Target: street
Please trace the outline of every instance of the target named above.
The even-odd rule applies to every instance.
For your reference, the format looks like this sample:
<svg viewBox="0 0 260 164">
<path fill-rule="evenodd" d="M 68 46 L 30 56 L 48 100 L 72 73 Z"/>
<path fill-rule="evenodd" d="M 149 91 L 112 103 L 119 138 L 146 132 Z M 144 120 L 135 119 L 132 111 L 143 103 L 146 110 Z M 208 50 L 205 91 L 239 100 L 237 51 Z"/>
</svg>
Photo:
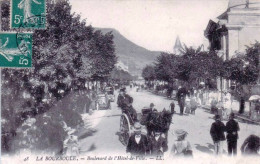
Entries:
<svg viewBox="0 0 260 164">
<path fill-rule="evenodd" d="M 92 115 L 84 114 L 83 118 L 85 122 L 97 131 L 93 135 L 80 140 L 81 155 L 97 155 L 101 156 L 108 155 L 113 151 L 113 155 L 125 153 L 125 146 L 123 146 L 119 140 L 118 134 L 121 110 L 117 106 L 115 101 L 112 105 L 112 110 L 95 111 Z M 169 133 L 168 138 L 169 136 L 168 150 L 165 154 L 165 157 L 167 157 L 169 153 L 175 137 L 172 132 L 177 129 L 185 129 L 188 133 L 187 140 L 190 141 L 193 151 L 194 157 L 203 156 L 207 156 L 213 154 L 214 148 L 211 137 L 209 133 L 210 127 L 213 121 L 213 115 L 204 109 L 198 108 L 195 115 L 189 115 L 179 116 L 179 110 L 178 103 L 174 102 L 176 106 L 174 110 L 178 112 L 173 117 L 173 124 L 171 124 Z M 148 106 L 152 101 L 155 105 L 155 108 L 159 111 L 163 110 L 163 108 L 169 109 L 169 105 L 172 100 L 169 100 L 163 97 L 156 95 L 144 90 L 137 93 L 135 88 L 127 88 L 127 93 L 133 97 L 134 101 L 133 106 L 137 110 L 138 114 L 144 106 Z M 245 123 L 239 122 L 240 128 L 238 144 L 238 155 L 241 155 L 240 148 L 246 137 L 253 133 L 256 134 L 260 132 L 259 126 Z M 227 145 L 225 141 L 224 146 L 224 152 L 227 152 Z M 117 92 L 116 95 L 117 98 Z"/>
</svg>

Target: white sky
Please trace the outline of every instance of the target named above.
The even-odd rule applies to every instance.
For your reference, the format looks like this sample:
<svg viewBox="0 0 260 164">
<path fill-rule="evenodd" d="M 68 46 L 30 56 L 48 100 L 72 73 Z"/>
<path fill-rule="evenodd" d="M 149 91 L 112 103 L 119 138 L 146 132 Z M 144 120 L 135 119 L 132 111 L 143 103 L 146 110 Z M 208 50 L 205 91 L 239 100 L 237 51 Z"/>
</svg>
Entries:
<svg viewBox="0 0 260 164">
<path fill-rule="evenodd" d="M 227 9 L 228 0 L 70 0 L 72 7 L 72 11 L 82 16 L 82 18 L 87 18 L 87 23 L 92 25 L 94 27 L 105 27 L 117 29 L 120 33 L 133 42 L 141 46 L 150 50 L 155 50 L 172 52 L 176 37 L 179 35 L 181 42 L 189 46 L 198 46 L 207 43 L 207 41 L 203 34 L 209 20 L 210 19 L 214 19 L 221 14 Z"/>
</svg>

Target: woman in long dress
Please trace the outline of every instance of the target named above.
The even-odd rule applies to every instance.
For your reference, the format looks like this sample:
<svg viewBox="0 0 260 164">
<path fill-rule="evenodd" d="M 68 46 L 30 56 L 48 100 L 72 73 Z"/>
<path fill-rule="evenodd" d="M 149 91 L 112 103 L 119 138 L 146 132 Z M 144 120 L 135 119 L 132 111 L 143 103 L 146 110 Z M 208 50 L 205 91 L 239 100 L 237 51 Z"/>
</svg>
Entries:
<svg viewBox="0 0 260 164">
<path fill-rule="evenodd" d="M 192 149 L 189 141 L 186 140 L 186 137 L 188 133 L 185 131 L 181 129 L 179 129 L 174 132 L 177 137 L 177 139 L 174 143 L 171 150 L 170 155 L 172 157 L 191 157 L 192 155 Z"/>
</svg>

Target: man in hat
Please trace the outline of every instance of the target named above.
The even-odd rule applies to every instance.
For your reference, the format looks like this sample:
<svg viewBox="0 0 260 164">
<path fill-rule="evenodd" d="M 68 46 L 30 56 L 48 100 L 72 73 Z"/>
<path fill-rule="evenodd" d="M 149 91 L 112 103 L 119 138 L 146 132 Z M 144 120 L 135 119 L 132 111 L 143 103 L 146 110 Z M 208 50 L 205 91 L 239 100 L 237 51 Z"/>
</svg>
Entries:
<svg viewBox="0 0 260 164">
<path fill-rule="evenodd" d="M 166 139 L 164 136 L 162 136 L 161 132 L 155 131 L 151 136 L 149 141 L 150 145 L 150 151 L 151 155 L 156 156 L 163 156 L 164 152 L 166 152 L 168 149 L 168 147 Z"/>
<path fill-rule="evenodd" d="M 118 107 L 122 107 L 123 106 L 123 102 L 125 98 L 125 91 L 122 89 L 120 89 L 117 101 Z"/>
<path fill-rule="evenodd" d="M 183 115 L 183 113 L 185 105 L 185 98 L 187 94 L 187 90 L 184 88 L 180 86 L 178 89 L 176 96 L 177 98 L 180 109 L 180 115 Z"/>
<path fill-rule="evenodd" d="M 223 142 L 225 139 L 225 135 L 224 133 L 226 130 L 225 126 L 223 122 L 221 122 L 221 118 L 220 115 L 215 115 L 214 120 L 215 118 L 215 122 L 211 124 L 210 134 L 212 138 L 214 143 L 215 151 L 216 155 L 222 154 L 223 150 Z"/>
<path fill-rule="evenodd" d="M 137 121 L 134 125 L 134 133 L 129 139 L 128 144 L 126 150 L 126 152 L 132 154 L 130 155 L 139 156 L 143 156 L 147 154 L 148 150 L 149 150 L 147 137 L 145 135 L 141 134 L 141 124 L 138 122 Z"/>
<path fill-rule="evenodd" d="M 237 145 L 238 135 L 238 131 L 240 130 L 238 122 L 234 120 L 235 115 L 233 114 L 235 113 L 231 113 L 229 117 L 229 121 L 226 124 L 227 138 L 228 150 L 228 154 L 231 155 L 236 155 L 237 153 Z"/>
</svg>

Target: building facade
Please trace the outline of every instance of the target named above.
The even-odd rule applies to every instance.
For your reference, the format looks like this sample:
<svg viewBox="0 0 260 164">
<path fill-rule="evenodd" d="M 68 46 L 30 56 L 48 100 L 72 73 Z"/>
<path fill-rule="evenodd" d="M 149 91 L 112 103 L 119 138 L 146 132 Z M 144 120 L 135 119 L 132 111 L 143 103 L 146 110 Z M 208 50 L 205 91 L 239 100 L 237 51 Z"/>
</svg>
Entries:
<svg viewBox="0 0 260 164">
<path fill-rule="evenodd" d="M 224 60 L 228 60 L 240 53 L 245 53 L 246 46 L 250 46 L 258 41 L 260 42 L 260 0 L 229 0 L 228 9 L 218 17 L 217 16 L 218 22 L 210 20 L 206 29 L 204 32 L 205 37 L 208 38 L 210 45 L 210 50 L 214 50 L 218 52 L 218 55 L 224 59 Z M 227 90 L 231 87 L 232 83 L 231 81 L 219 78 L 218 79 L 218 90 Z"/>
</svg>

